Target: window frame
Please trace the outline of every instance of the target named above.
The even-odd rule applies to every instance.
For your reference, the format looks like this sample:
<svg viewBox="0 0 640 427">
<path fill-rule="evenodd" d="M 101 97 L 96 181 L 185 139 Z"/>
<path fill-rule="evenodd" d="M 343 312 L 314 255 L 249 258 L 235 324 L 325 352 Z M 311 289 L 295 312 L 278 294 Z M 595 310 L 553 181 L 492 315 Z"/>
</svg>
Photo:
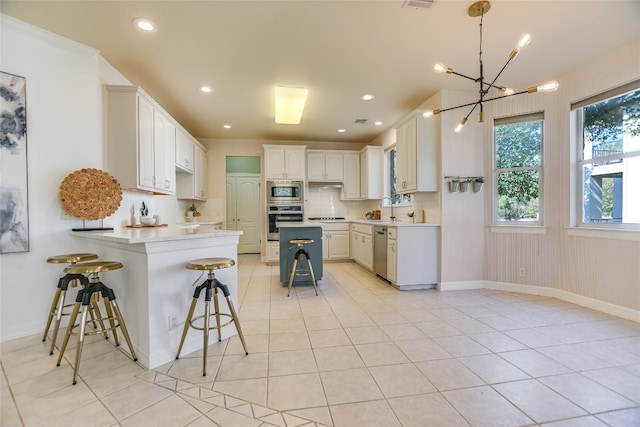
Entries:
<svg viewBox="0 0 640 427">
<path fill-rule="evenodd" d="M 396 153 L 393 156 L 397 165 L 397 150 L 396 143 L 385 149 L 384 155 L 384 169 L 385 174 L 384 181 L 384 195 L 386 199 L 383 199 L 382 204 L 383 207 L 388 207 L 392 206 L 397 207 L 403 207 L 412 206 L 412 202 L 413 198 L 411 194 L 395 193 L 401 196 L 400 202 L 393 203 L 392 191 L 392 174 L 391 163 L 392 151 Z M 393 177 L 397 179 L 397 174 Z M 397 181 L 396 183 L 396 189 L 397 187 Z"/>
<path fill-rule="evenodd" d="M 540 227 L 544 227 L 545 221 L 544 208 L 545 210 L 544 195 L 544 167 L 545 163 L 544 158 L 545 130 L 546 128 L 544 111 L 537 111 L 535 112 L 519 114 L 511 116 L 499 117 L 493 119 L 492 133 L 493 157 L 492 198 L 492 227 L 501 227 L 510 229 L 522 227 L 531 228 Z M 500 172 L 505 171 L 525 171 L 528 170 L 535 170 L 538 174 L 538 220 L 506 221 L 499 221 L 499 204 L 498 185 Z M 538 166 L 526 166 L 520 167 L 498 168 L 497 163 L 497 147 L 496 126 L 528 122 L 535 122 L 540 121 L 540 130 L 539 153 L 540 162 Z"/>
<path fill-rule="evenodd" d="M 574 193 L 572 211 L 574 217 L 572 221 L 574 230 L 598 230 L 623 233 L 640 231 L 640 223 L 608 222 L 585 222 L 584 187 L 585 183 L 583 169 L 585 165 L 627 158 L 640 158 L 640 150 L 625 152 L 613 155 L 588 159 L 584 159 L 584 119 L 583 108 L 635 91 L 640 90 L 640 79 L 616 87 L 612 89 L 587 97 L 579 101 L 571 103 L 572 129 L 575 150 L 574 161 L 574 171 L 575 177 L 573 191 Z M 618 238 L 625 238 L 618 234 Z"/>
</svg>

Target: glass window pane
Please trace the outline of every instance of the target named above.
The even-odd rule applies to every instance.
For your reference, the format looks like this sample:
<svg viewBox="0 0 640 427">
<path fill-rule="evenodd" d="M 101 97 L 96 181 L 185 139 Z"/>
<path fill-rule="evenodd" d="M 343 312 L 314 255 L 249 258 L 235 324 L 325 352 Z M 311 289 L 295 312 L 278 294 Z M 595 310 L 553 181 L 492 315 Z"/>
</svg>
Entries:
<svg viewBox="0 0 640 427">
<path fill-rule="evenodd" d="M 496 168 L 506 168 L 540 166 L 541 162 L 541 143 L 542 121 L 528 121 L 495 126 L 496 154 Z"/>
<path fill-rule="evenodd" d="M 499 171 L 497 176 L 498 190 L 498 195 L 497 218 L 498 222 L 531 221 L 539 221 L 539 174 L 537 170 L 522 170 L 520 171 Z"/>
</svg>

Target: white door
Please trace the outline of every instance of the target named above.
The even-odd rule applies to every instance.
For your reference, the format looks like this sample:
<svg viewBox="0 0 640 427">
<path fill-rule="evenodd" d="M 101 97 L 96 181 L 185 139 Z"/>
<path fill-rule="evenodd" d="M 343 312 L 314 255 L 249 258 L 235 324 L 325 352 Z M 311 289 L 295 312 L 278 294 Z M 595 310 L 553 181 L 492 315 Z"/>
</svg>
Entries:
<svg viewBox="0 0 640 427">
<path fill-rule="evenodd" d="M 260 200 L 260 177 L 257 175 L 235 175 L 229 174 L 227 178 L 227 229 L 233 229 L 243 231 L 243 234 L 239 237 L 238 253 L 260 253 L 260 221 L 261 217 Z"/>
</svg>

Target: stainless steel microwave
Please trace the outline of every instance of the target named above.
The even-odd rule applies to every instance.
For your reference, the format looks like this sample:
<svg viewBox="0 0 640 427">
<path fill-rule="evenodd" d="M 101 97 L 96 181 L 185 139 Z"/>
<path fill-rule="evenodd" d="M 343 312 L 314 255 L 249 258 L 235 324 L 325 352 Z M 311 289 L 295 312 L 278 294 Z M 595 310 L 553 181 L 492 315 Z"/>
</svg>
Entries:
<svg viewBox="0 0 640 427">
<path fill-rule="evenodd" d="M 271 205 L 278 204 L 303 204 L 304 202 L 303 194 L 304 188 L 304 181 L 279 181 L 267 181 L 266 185 L 267 187 L 267 204 Z"/>
</svg>

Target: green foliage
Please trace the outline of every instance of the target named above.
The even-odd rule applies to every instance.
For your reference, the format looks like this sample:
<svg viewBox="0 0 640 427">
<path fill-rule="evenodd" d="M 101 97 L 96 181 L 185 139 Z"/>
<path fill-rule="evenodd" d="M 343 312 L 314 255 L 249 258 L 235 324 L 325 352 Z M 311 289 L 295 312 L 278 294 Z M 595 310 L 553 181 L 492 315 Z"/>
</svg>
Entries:
<svg viewBox="0 0 640 427">
<path fill-rule="evenodd" d="M 149 211 L 144 201 L 143 200 L 142 205 L 140 209 L 140 212 L 142 216 L 148 216 Z"/>
<path fill-rule="evenodd" d="M 619 149 L 621 152 L 621 139 L 622 135 L 625 131 L 634 136 L 640 135 L 640 90 L 636 90 L 611 99 L 584 107 L 584 131 L 585 135 L 590 135 L 594 145 L 601 149 Z M 623 122 L 626 123 L 627 128 L 623 130 Z"/>
</svg>

